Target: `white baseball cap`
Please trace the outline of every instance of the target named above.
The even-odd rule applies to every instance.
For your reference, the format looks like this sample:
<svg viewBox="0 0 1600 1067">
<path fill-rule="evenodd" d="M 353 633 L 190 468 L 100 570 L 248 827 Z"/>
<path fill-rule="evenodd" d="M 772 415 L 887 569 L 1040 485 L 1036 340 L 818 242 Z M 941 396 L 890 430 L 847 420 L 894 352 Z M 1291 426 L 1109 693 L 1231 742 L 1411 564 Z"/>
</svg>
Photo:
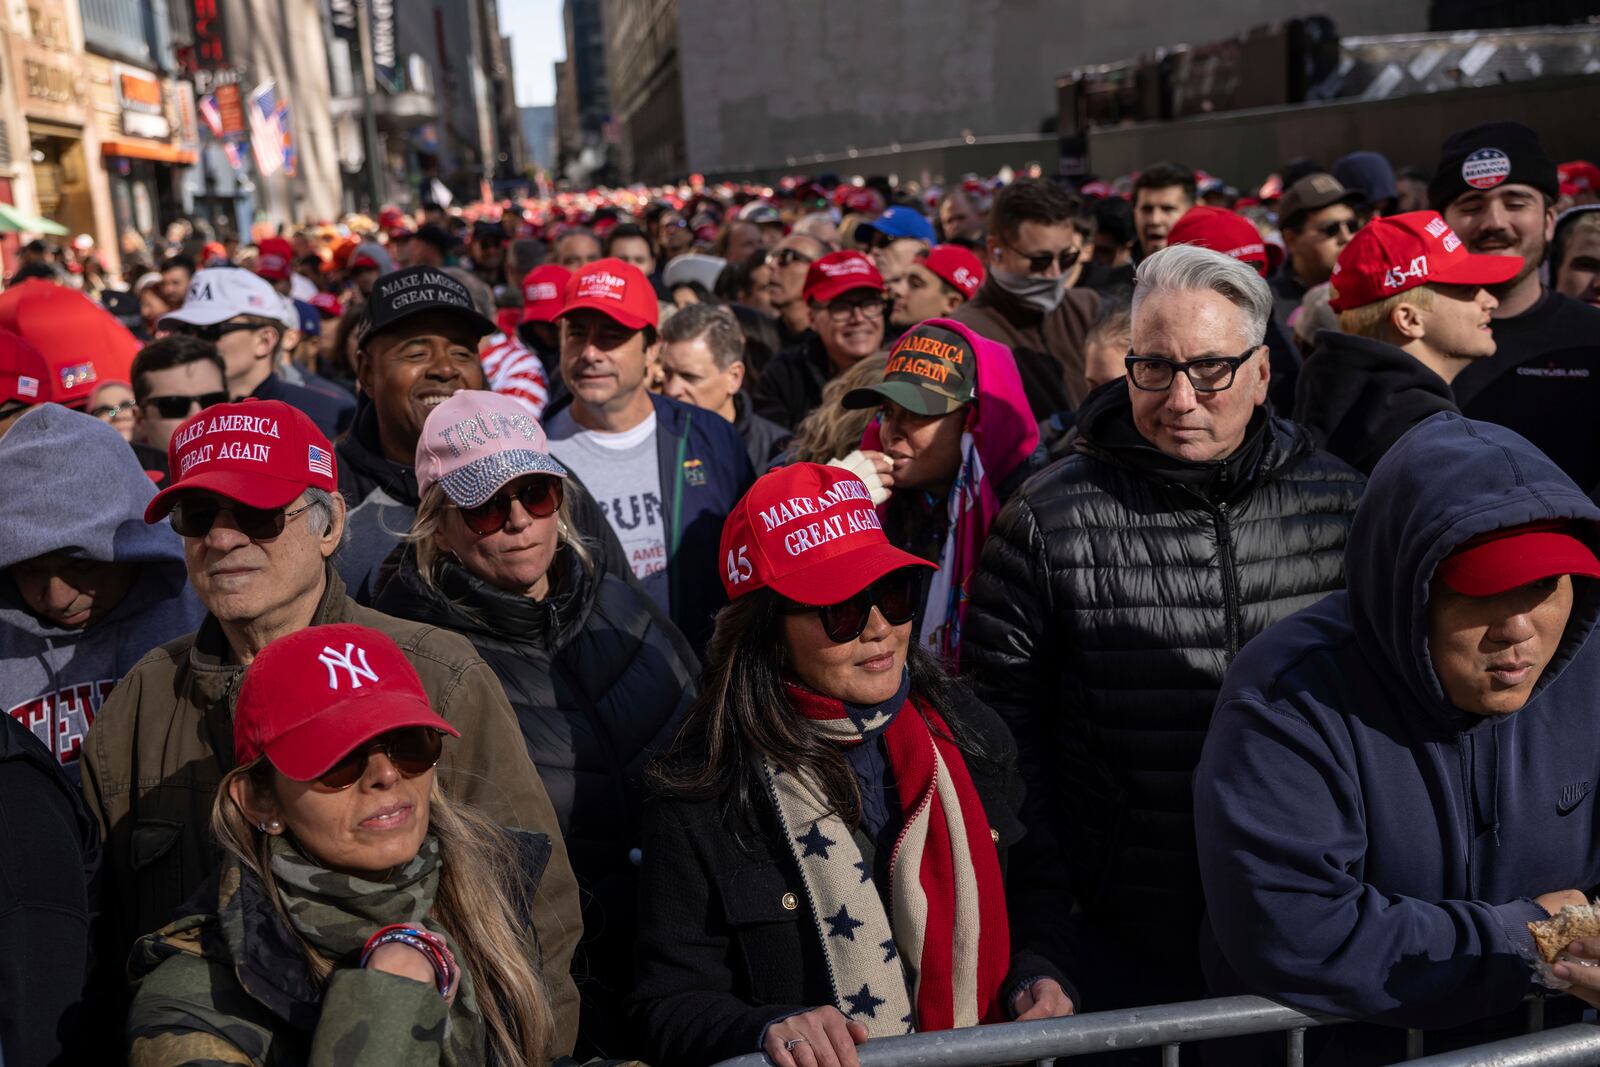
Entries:
<svg viewBox="0 0 1600 1067">
<path fill-rule="evenodd" d="M 214 325 L 242 315 L 247 315 L 273 321 L 284 321 L 283 300 L 271 284 L 251 271 L 236 267 L 204 268 L 193 275 L 184 304 L 161 318 L 161 324 L 178 323 L 199 326 Z"/>
</svg>

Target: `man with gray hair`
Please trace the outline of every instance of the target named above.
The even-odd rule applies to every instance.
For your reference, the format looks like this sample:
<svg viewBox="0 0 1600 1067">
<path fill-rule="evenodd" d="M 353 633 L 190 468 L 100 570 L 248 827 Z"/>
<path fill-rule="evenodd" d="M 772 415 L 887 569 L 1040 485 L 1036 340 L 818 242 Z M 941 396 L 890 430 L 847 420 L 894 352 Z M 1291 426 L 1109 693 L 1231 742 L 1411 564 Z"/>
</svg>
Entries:
<svg viewBox="0 0 1600 1067">
<path fill-rule="evenodd" d="M 662 324 L 660 362 L 664 376 L 662 392 L 669 397 L 718 414 L 734 425 L 745 445 L 755 471 L 764 472 L 793 436 L 787 429 L 755 413 L 742 389 L 746 373 L 744 358 L 745 336 L 736 318 L 726 306 L 693 304 L 683 307 Z"/>
<path fill-rule="evenodd" d="M 1274 298 L 1252 266 L 1201 246 L 1174 244 L 1143 259 L 1137 270 L 1126 377 L 1105 382 L 1087 395 L 1064 458 L 1028 480 L 1001 511 L 983 551 L 963 634 L 963 665 L 974 674 L 980 695 L 1007 719 L 1018 741 L 1028 793 L 1030 832 L 1059 862 L 1057 908 L 1031 909 L 1063 917 L 1080 905 L 1062 932 L 1032 931 L 1055 945 L 1096 1010 L 1198 998 L 1206 992 L 1197 957 L 1202 901 L 1195 848 L 1191 783 L 1223 673 L 1240 648 L 1269 625 L 1343 586 L 1343 554 L 1349 523 L 1364 483 L 1359 473 L 1315 447 L 1303 428 L 1272 414 L 1266 404 L 1270 373 L 1264 337 Z"/>
<path fill-rule="evenodd" d="M 150 500 L 142 515 L 148 525 L 167 523 L 182 538 L 188 581 L 207 613 L 197 632 L 173 640 L 146 654 L 107 697 L 81 748 L 83 795 L 102 835 L 106 909 L 102 964 L 118 974 L 136 937 L 160 927 L 214 872 L 221 854 L 210 832 L 211 808 L 223 776 L 234 767 L 233 712 L 243 671 L 270 641 L 310 626 L 349 622 L 376 629 L 393 639 L 418 671 L 432 708 L 460 729 L 460 738 L 446 743 L 438 768 L 440 783 L 451 796 L 499 824 L 547 834 L 553 850 L 532 909 L 541 958 L 556 1017 L 558 1049 L 571 1050 L 576 1035 L 578 995 L 567 971 L 581 931 L 577 891 L 555 815 L 498 679 L 463 637 L 357 606 L 329 561 L 346 531 L 333 447 L 306 415 L 280 401 L 246 401 L 200 410 L 178 428 L 169 447 L 174 483 Z"/>
</svg>

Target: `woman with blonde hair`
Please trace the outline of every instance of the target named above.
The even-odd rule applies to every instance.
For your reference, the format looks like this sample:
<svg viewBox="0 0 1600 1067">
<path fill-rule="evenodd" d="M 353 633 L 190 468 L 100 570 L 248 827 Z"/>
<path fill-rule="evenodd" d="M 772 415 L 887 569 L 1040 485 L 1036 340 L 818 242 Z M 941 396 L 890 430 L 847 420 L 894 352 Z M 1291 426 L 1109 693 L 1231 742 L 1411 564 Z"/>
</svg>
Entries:
<svg viewBox="0 0 1600 1067">
<path fill-rule="evenodd" d="M 574 532 L 565 491 L 569 473 L 549 453 L 544 431 L 515 399 L 490 392 L 463 389 L 431 411 L 419 438 L 415 466 L 421 503 L 405 546 L 374 606 L 388 614 L 452 630 L 466 636 L 500 680 L 555 810 L 581 893 L 585 934 L 572 969 L 581 997 L 578 1056 L 617 1056 L 626 1051 L 620 999 L 632 986 L 643 770 L 658 747 L 664 745 L 695 695 L 696 657 L 650 596 L 615 572 Z M 647 521 L 648 500 L 633 512 L 634 521 Z"/>
<path fill-rule="evenodd" d="M 176 1067 L 197 1062 L 362 1067 L 546 1064 L 550 1059 L 554 1024 L 532 937 L 531 905 L 552 844 L 545 836 L 501 829 L 445 798 L 434 779 L 444 737 L 459 732 L 432 710 L 417 674 L 393 640 L 366 627 L 343 624 L 305 628 L 268 644 L 246 670 L 234 715 L 234 768 L 220 781 L 211 826 L 225 853 L 220 870 L 179 920 L 137 942 L 130 965 L 137 992 L 128 1018 L 129 1062 L 136 1067 Z"/>
</svg>

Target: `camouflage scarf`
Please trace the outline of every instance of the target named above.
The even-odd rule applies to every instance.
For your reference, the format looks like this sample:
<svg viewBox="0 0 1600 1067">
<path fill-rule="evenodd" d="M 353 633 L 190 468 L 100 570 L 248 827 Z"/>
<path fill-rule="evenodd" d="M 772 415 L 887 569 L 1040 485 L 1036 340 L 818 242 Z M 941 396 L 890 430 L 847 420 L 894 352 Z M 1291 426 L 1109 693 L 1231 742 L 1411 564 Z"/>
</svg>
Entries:
<svg viewBox="0 0 1600 1067">
<path fill-rule="evenodd" d="M 460 962 L 460 949 L 431 914 L 439 879 L 439 846 L 430 832 L 412 861 L 393 871 L 387 880 L 380 882 L 330 870 L 305 857 L 284 835 L 271 838 L 271 867 L 285 911 L 296 932 L 341 966 L 352 966 L 368 938 L 377 928 L 396 923 L 419 924 L 444 938 Z M 471 976 L 464 968 L 455 1001 L 450 1010 L 444 1062 L 447 1067 L 484 1062 L 487 1035 L 476 1003 Z"/>
</svg>

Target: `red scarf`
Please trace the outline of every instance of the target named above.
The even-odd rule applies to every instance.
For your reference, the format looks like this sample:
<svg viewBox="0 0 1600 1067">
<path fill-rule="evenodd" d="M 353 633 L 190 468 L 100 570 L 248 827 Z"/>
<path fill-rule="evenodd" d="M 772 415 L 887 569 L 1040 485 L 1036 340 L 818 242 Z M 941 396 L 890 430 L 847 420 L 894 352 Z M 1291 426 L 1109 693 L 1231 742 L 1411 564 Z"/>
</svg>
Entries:
<svg viewBox="0 0 1600 1067">
<path fill-rule="evenodd" d="M 822 801 L 811 778 L 769 773 L 769 784 L 809 893 L 840 1010 L 876 1034 L 905 1033 L 907 1020 L 894 1015 L 900 1002 L 914 1009 L 915 1030 L 932 1031 L 1006 1019 L 999 992 L 1010 962 L 1009 925 L 997 851 L 983 806 L 961 754 L 939 712 L 913 694 L 899 711 L 860 722 L 844 703 L 791 683 L 785 689 L 793 708 L 842 744 L 859 743 L 881 732 L 900 801 L 903 824 L 889 864 L 892 921 L 884 913 L 880 897 L 858 863 L 862 859 L 848 828 Z M 860 921 L 847 938 L 838 935 L 842 917 Z M 903 1001 L 889 987 L 910 985 Z"/>
</svg>

